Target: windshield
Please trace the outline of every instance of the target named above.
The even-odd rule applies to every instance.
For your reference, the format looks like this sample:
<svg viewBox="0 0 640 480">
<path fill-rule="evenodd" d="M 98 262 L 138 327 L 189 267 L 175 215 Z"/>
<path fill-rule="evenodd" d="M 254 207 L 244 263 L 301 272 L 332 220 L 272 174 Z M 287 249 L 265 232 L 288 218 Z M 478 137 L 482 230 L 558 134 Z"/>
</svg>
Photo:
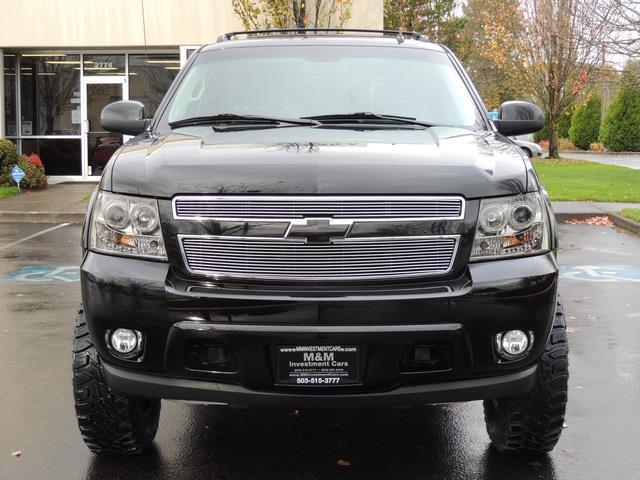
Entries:
<svg viewBox="0 0 640 480">
<path fill-rule="evenodd" d="M 191 118 L 224 114 L 253 115 L 294 118 L 361 112 L 409 117 L 425 123 L 475 128 L 482 125 L 478 111 L 468 90 L 447 56 L 442 52 L 401 47 L 308 45 L 304 46 L 268 46 L 253 48 L 214 49 L 200 53 L 179 87 L 169 107 L 167 121 L 171 123 Z"/>
</svg>

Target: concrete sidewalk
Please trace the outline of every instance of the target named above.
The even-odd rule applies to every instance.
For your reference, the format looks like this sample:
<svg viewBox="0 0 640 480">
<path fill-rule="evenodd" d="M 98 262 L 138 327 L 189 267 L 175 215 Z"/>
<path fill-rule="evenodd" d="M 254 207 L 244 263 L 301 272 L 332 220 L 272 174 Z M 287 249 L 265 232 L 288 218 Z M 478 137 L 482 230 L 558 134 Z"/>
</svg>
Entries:
<svg viewBox="0 0 640 480">
<path fill-rule="evenodd" d="M 605 215 L 609 213 L 619 213 L 622 209 L 629 208 L 640 208 L 640 203 L 597 202 L 583 201 L 553 201 L 552 204 L 556 216 L 576 218 L 583 216 L 588 216 Z"/>
<path fill-rule="evenodd" d="M 53 185 L 42 191 L 28 192 L 12 197 L 0 200 L 0 222 L 45 222 L 54 223 L 59 222 L 82 223 L 89 198 L 97 183 L 62 183 Z M 568 202 L 553 202 L 553 208 L 558 221 L 608 215 L 614 220 L 623 208 L 640 208 L 640 203 Z"/>
<path fill-rule="evenodd" d="M 621 153 L 611 152 L 574 151 L 559 151 L 561 158 L 566 158 L 589 161 L 603 164 L 614 165 L 635 169 L 640 169 L 640 153 L 636 152 L 625 152 Z M 544 155 L 548 155 L 547 151 Z"/>
<path fill-rule="evenodd" d="M 89 198 L 98 183 L 63 183 L 51 185 L 43 191 L 25 192 L 19 195 L 0 200 L 0 222 L 43 222 L 54 223 L 59 222 L 82 223 Z"/>
</svg>

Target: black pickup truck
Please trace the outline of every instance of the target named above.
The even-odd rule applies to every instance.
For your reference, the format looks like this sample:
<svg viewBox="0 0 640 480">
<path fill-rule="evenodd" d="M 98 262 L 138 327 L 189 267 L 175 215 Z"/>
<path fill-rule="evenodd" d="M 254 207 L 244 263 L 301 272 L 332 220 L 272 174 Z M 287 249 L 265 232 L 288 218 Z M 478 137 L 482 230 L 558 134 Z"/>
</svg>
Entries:
<svg viewBox="0 0 640 480">
<path fill-rule="evenodd" d="M 568 354 L 564 318 L 557 297 L 556 231 L 550 204 L 529 160 L 507 136 L 534 132 L 544 125 L 540 108 L 517 100 L 502 105 L 498 119 L 492 121 L 463 68 L 449 49 L 412 32 L 297 30 L 233 33 L 197 50 L 177 77 L 152 120 L 145 117 L 143 104 L 128 101 L 109 104 L 101 114 L 105 130 L 136 136 L 113 155 L 90 202 L 84 227 L 81 278 L 83 304 L 76 319 L 73 377 L 76 411 L 82 437 L 93 452 L 139 453 L 151 444 L 158 428 L 161 398 L 232 405 L 286 406 L 290 408 L 396 406 L 483 399 L 489 438 L 503 452 L 548 452 L 555 446 L 562 429 L 567 396 Z"/>
</svg>

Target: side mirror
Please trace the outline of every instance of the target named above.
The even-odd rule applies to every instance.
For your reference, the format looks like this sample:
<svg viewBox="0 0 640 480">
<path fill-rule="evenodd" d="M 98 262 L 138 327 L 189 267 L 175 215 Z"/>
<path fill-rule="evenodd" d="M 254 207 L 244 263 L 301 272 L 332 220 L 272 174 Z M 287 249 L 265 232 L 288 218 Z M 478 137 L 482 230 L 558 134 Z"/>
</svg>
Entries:
<svg viewBox="0 0 640 480">
<path fill-rule="evenodd" d="M 135 101 L 119 101 L 108 104 L 102 111 L 100 120 L 102 128 L 109 132 L 118 133 L 135 136 L 145 131 L 150 123 L 150 119 L 144 119 L 144 106 L 141 102 Z"/>
<path fill-rule="evenodd" d="M 544 127 L 544 115 L 541 109 L 537 106 L 531 103 L 522 101 L 510 101 L 502 104 L 499 111 L 498 119 L 493 122 L 500 133 L 506 136 L 513 136 L 534 133 L 540 130 Z"/>
</svg>

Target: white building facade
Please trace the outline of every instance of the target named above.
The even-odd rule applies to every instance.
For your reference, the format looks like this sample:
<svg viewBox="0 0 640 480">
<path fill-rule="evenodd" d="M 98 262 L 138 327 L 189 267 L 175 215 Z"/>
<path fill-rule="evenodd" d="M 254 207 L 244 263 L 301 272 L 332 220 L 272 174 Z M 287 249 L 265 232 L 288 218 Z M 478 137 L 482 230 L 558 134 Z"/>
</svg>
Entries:
<svg viewBox="0 0 640 480">
<path fill-rule="evenodd" d="M 144 102 L 148 115 L 153 115 L 165 92 L 190 54 L 200 45 L 213 42 L 220 34 L 244 29 L 234 12 L 231 0 L 78 0 L 0 0 L 0 11 L 5 12 L 0 18 L 0 66 L 3 72 L 0 82 L 0 136 L 15 142 L 20 152 L 27 154 L 38 153 L 50 178 L 61 180 L 97 180 L 110 156 L 127 138 L 102 131 L 99 121 L 100 112 L 105 105 L 113 101 L 130 99 Z M 351 18 L 344 28 L 381 29 L 383 24 L 382 0 L 351 0 Z"/>
</svg>

